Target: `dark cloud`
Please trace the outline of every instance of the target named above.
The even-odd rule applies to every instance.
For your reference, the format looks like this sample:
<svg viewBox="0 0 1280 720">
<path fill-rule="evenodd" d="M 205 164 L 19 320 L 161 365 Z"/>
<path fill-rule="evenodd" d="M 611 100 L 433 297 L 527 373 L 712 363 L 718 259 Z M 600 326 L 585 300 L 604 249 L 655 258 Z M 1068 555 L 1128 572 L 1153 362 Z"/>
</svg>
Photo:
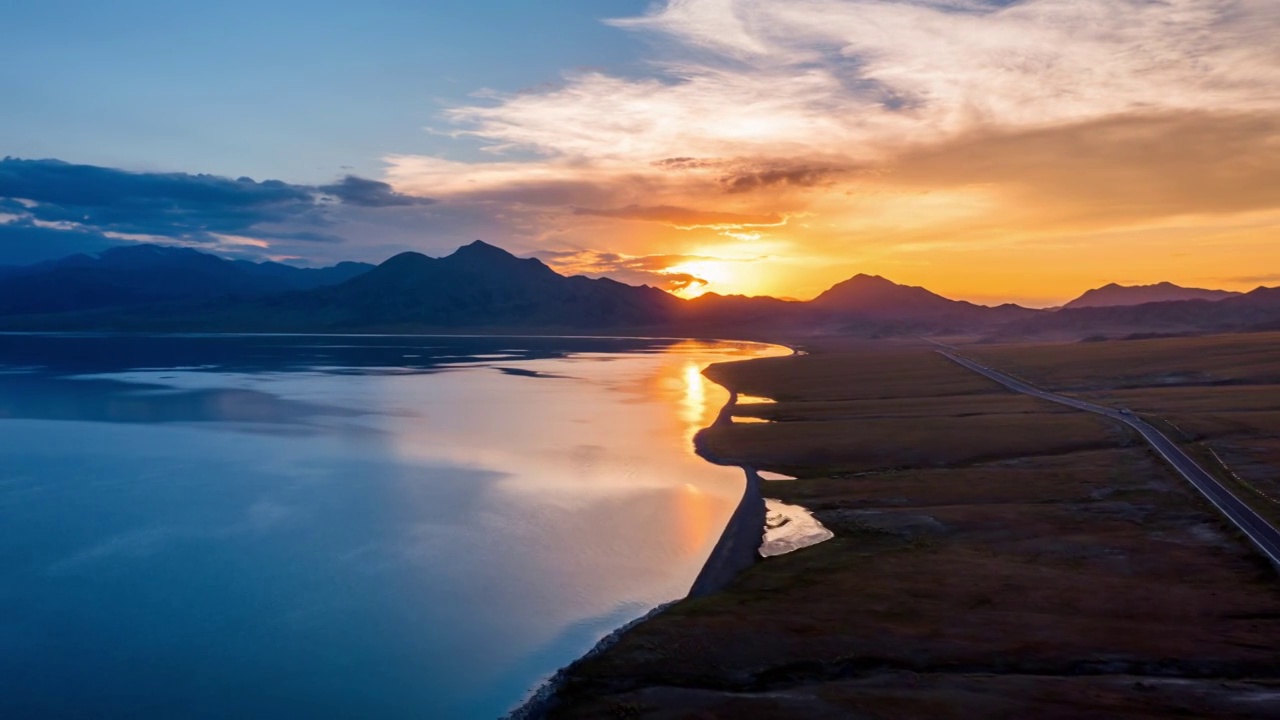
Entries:
<svg viewBox="0 0 1280 720">
<path fill-rule="evenodd" d="M 686 273 L 664 273 L 660 274 L 652 274 L 653 278 L 664 284 L 656 284 L 653 282 L 646 282 L 641 284 L 654 285 L 670 291 L 680 291 L 693 286 L 704 286 L 708 284 L 708 280 Z"/>
<path fill-rule="evenodd" d="M 340 243 L 345 242 L 345 239 L 337 235 L 308 231 L 272 231 L 262 236 L 274 240 L 292 240 L 310 243 Z"/>
<path fill-rule="evenodd" d="M 825 184 L 838 170 L 832 167 L 802 165 L 794 166 L 765 166 L 734 167 L 718 178 L 722 187 L 729 193 L 741 193 L 782 186 L 808 188 Z"/>
<path fill-rule="evenodd" d="M 767 160 L 754 160 L 747 158 L 716 158 L 672 157 L 650 163 L 655 167 L 671 171 L 719 171 L 716 181 L 724 191 L 731 193 L 742 193 L 783 186 L 806 188 L 823 185 L 847 169 L 824 163 L 802 163 Z"/>
<path fill-rule="evenodd" d="M 334 184 L 317 187 L 272 180 L 259 181 L 202 174 L 131 172 L 118 169 L 74 164 L 54 159 L 29 160 L 7 157 L 0 161 L 0 216 L 0 251 L 3 262 L 21 262 L 30 257 L 42 259 L 70 252 L 93 252 L 126 242 L 113 234 L 173 240 L 182 243 L 219 243 L 221 236 L 247 237 L 259 240 L 305 243 L 340 243 L 344 238 L 327 230 L 334 224 L 329 215 L 336 204 L 368 208 L 423 205 L 433 201 L 397 193 L 389 184 L 349 175 Z M 24 243 L 42 247 L 18 247 Z"/>
<path fill-rule="evenodd" d="M 396 192 L 388 183 L 347 175 L 337 183 L 319 186 L 319 190 L 348 204 L 366 207 L 382 207 L 433 204 L 434 200 L 430 198 L 412 196 Z"/>
<path fill-rule="evenodd" d="M 240 233 L 259 223 L 293 220 L 317 212 L 312 189 L 273 180 L 257 182 L 248 178 L 231 179 L 217 176 L 179 173 L 135 173 L 109 168 L 72 164 L 56 160 L 26 160 L 7 158 L 0 162 L 0 197 L 34 202 L 26 211 L 36 221 L 70 223 L 103 231 L 199 239 L 211 233 Z"/>
<path fill-rule="evenodd" d="M 717 167 L 721 167 L 725 164 L 723 160 L 689 157 L 674 157 L 654 161 L 652 165 L 659 168 L 669 170 L 694 170 Z"/>
<path fill-rule="evenodd" d="M 582 208 L 575 208 L 574 214 L 624 219 L 658 222 L 684 228 L 733 226 L 738 227 L 758 227 L 777 226 L 785 223 L 785 217 L 775 214 L 742 214 L 738 213 L 701 210 L 676 206 L 648 206 L 630 205 L 625 207 L 608 209 Z"/>
<path fill-rule="evenodd" d="M 182 173 L 137 173 L 95 166 L 72 164 L 53 159 L 29 160 L 7 157 L 0 161 L 0 196 L 22 198 L 44 203 L 69 206 L 100 207 L 133 202 L 139 199 L 166 199 L 175 204 L 241 207 L 264 206 L 311 199 L 309 190 L 274 180 L 259 182 L 243 177 L 236 180 L 212 175 L 193 175 Z"/>
</svg>

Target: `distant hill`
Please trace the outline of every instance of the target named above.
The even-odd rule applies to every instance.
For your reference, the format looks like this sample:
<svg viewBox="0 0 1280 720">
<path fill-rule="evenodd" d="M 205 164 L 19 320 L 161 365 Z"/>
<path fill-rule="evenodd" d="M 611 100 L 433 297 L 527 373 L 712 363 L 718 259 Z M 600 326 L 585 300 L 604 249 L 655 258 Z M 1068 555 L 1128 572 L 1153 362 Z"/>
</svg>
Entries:
<svg viewBox="0 0 1280 720">
<path fill-rule="evenodd" d="M 979 307 L 968 303 L 950 300 L 921 287 L 900 285 L 877 275 L 859 274 L 835 285 L 811 301 L 813 307 L 833 312 L 890 319 L 911 318 L 951 312 L 961 306 Z"/>
<path fill-rule="evenodd" d="M 150 305 L 164 302 L 204 300 L 226 297 L 252 297 L 316 288 L 343 282 L 370 270 L 372 265 L 348 262 L 325 268 L 305 269 L 272 262 L 257 263 L 241 260 L 228 260 L 192 249 L 151 245 L 114 247 L 95 256 L 77 255 L 24 267 L 0 267 L 0 314 L 51 314 Z"/>
<path fill-rule="evenodd" d="M 691 299 L 682 301 L 677 311 L 675 323 L 684 332 L 694 334 L 728 334 L 740 337 L 761 337 L 804 326 L 815 332 L 820 331 L 808 311 L 807 303 L 764 296 L 722 295 L 710 292 Z"/>
<path fill-rule="evenodd" d="M 1033 317 L 1041 312 L 1012 304 L 991 307 L 946 298 L 921 287 L 901 285 L 879 276 L 860 274 L 833 286 L 808 304 L 827 318 L 841 321 L 840 328 L 843 333 L 876 337 L 884 336 L 941 333 L 967 333 L 982 332 L 1015 320 Z"/>
<path fill-rule="evenodd" d="M 1071 309 L 1091 307 L 1110 307 L 1139 305 L 1147 303 L 1192 300 L 1218 301 L 1241 294 L 1229 291 L 1184 287 L 1168 282 L 1162 282 L 1157 284 L 1149 285 L 1126 286 L 1113 283 L 1087 291 L 1079 297 L 1065 304 L 1062 308 Z"/>
<path fill-rule="evenodd" d="M 497 247 L 477 240 L 440 259 L 413 252 L 399 254 L 359 277 L 331 287 L 273 297 L 252 303 L 250 309 L 258 320 L 282 327 L 306 326 L 312 329 L 394 328 L 458 328 L 473 327 L 602 328 L 669 324 L 682 301 L 658 288 L 631 286 L 608 279 L 561 276 L 537 259 L 521 259 Z"/>
<path fill-rule="evenodd" d="M 1253 291 L 1214 301 L 1200 299 L 1149 303 L 1125 306 L 1070 308 L 1043 314 L 1004 326 L 998 332 L 999 339 L 1077 339 L 1087 337 L 1124 337 L 1155 333 L 1200 333 L 1262 330 L 1280 325 L 1280 288 L 1259 288 Z"/>
</svg>

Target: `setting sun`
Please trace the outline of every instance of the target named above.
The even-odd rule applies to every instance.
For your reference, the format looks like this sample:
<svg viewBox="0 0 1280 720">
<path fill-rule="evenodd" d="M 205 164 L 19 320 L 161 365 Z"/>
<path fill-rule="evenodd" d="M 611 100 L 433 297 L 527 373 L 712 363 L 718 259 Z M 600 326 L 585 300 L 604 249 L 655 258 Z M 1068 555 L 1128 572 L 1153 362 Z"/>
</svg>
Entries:
<svg viewBox="0 0 1280 720">
<path fill-rule="evenodd" d="M 681 275 L 688 275 L 698 278 L 701 282 L 695 281 L 675 291 L 675 294 L 685 298 L 694 298 L 709 292 L 733 292 L 734 284 L 740 279 L 730 266 L 731 262 L 711 259 L 684 262 L 665 268 L 664 274 Z"/>
</svg>

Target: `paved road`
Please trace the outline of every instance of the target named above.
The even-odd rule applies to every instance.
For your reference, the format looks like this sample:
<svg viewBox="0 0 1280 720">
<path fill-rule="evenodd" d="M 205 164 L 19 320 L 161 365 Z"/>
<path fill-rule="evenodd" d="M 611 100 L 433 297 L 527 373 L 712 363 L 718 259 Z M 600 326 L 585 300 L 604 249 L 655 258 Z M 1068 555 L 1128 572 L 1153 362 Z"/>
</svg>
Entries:
<svg viewBox="0 0 1280 720">
<path fill-rule="evenodd" d="M 1176 470 L 1197 489 L 1234 524 L 1276 565 L 1280 565 L 1280 532 L 1201 467 L 1156 428 L 1127 412 L 1046 391 L 994 370 L 948 350 L 938 350 L 940 354 L 1015 391 L 1053 402 L 1102 415 L 1122 422 L 1133 428 Z"/>
</svg>

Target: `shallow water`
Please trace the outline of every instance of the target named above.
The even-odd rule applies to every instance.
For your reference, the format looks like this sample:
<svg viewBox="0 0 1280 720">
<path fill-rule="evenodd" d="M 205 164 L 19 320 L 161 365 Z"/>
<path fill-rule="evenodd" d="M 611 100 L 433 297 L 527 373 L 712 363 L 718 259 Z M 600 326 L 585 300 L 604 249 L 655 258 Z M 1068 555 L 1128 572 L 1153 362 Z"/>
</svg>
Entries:
<svg viewBox="0 0 1280 720">
<path fill-rule="evenodd" d="M 597 339 L 246 336 L 126 337 L 0 335 L 0 717 L 494 717 L 511 708 L 540 679 L 580 654 L 609 630 L 687 591 L 742 492 L 743 471 L 708 464 L 692 453 L 692 435 L 712 422 L 729 395 L 699 373 L 710 362 L 778 353 L 777 347 L 709 342 Z"/>
</svg>

